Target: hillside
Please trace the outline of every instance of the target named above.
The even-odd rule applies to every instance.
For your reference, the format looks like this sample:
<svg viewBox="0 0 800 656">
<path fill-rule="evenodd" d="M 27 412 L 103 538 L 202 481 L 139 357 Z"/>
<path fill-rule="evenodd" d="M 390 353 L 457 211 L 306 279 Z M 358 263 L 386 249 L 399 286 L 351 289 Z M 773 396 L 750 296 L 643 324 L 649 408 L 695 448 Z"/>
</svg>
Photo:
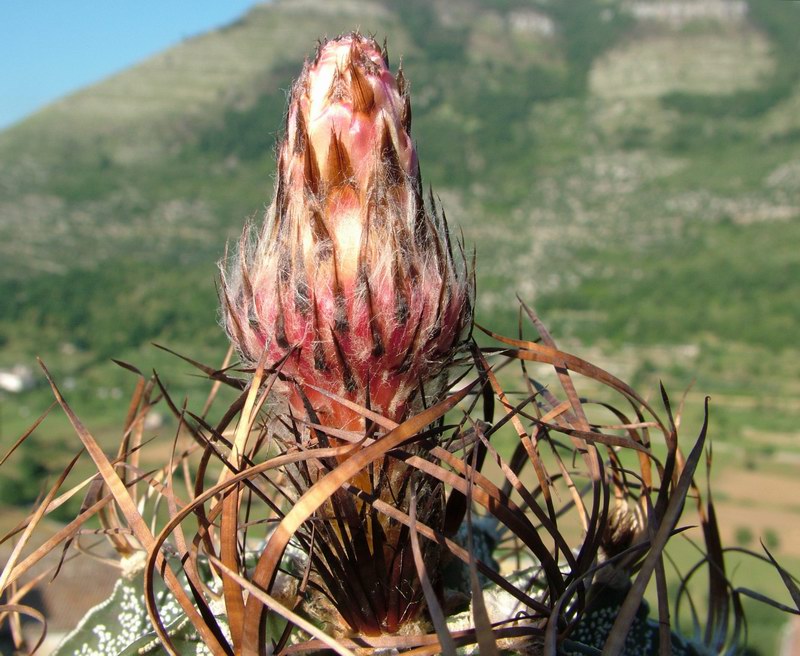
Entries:
<svg viewBox="0 0 800 656">
<path fill-rule="evenodd" d="M 701 332 L 775 348 L 785 347 L 786 327 L 798 315 L 798 302 L 786 285 L 797 264 L 786 249 L 797 226 L 799 182 L 796 44 L 779 32 L 788 19 L 800 21 L 794 6 L 749 9 L 744 3 L 696 3 L 571 3 L 568 9 L 527 2 L 405 3 L 399 11 L 391 3 L 313 2 L 293 0 L 258 7 L 229 28 L 190 40 L 126 72 L 62 100 L 0 135 L 1 187 L 0 278 L 5 283 L 3 316 L 43 312 L 40 288 L 79 288 L 91 315 L 92 280 L 123 294 L 130 277 L 108 271 L 156 265 L 162 275 L 176 266 L 206 271 L 246 216 L 257 213 L 271 195 L 272 148 L 291 77 L 317 37 L 357 26 L 390 38 L 390 52 L 400 54 L 415 90 L 415 127 L 425 174 L 471 242 L 480 243 L 482 308 L 508 322 L 514 307 L 512 290 L 557 312 L 570 312 L 565 328 L 587 341 L 599 338 L 652 343 L 694 341 Z M 201 316 L 176 314 L 106 346 L 133 346 L 160 333 L 166 323 L 192 323 L 192 335 Z M 633 323 L 627 317 L 634 301 L 661 308 L 660 318 L 645 310 Z M 92 331 L 85 331 L 86 349 L 97 349 Z M 685 290 L 700 276 L 710 288 Z M 64 298 L 75 314 L 80 299 Z M 706 15 L 686 10 L 704 5 Z"/>
<path fill-rule="evenodd" d="M 563 344 L 605 362 L 617 373 L 655 391 L 659 377 L 678 393 L 696 378 L 692 402 L 711 392 L 717 409 L 715 435 L 734 461 L 780 466 L 800 456 L 796 442 L 800 385 L 795 327 L 800 319 L 800 122 L 800 5 L 733 0 L 604 1 L 470 0 L 412 1 L 284 0 L 258 6 L 227 28 L 191 39 L 119 75 L 71 95 L 0 134 L 0 368 L 32 363 L 39 354 L 69 383 L 74 402 L 101 428 L 118 420 L 129 375 L 108 363 L 115 356 L 147 369 L 175 361 L 148 345 L 156 340 L 198 358 L 217 362 L 226 347 L 216 320 L 216 263 L 247 217 L 258 215 L 271 197 L 274 140 L 280 128 L 287 87 L 318 37 L 356 28 L 387 37 L 393 66 L 401 59 L 414 94 L 414 128 L 425 178 L 440 196 L 450 219 L 478 249 L 479 321 L 509 333 L 517 330 L 516 293 L 536 306 Z M 48 403 L 46 390 L 1 398 L 0 444 L 6 444 Z M 193 380 L 179 375 L 174 385 L 189 390 Z"/>
<path fill-rule="evenodd" d="M 0 134 L 0 370 L 20 365 L 34 369 L 37 354 L 46 361 L 84 421 L 108 444 L 117 436 L 132 383 L 130 373 L 109 362 L 112 357 L 164 373 L 176 399 L 196 388 L 196 381 L 174 357 L 150 346 L 155 341 L 210 364 L 221 362 L 227 343 L 217 323 L 216 264 L 247 218 L 258 216 L 272 196 L 273 146 L 280 131 L 287 89 L 318 37 L 358 28 L 387 38 L 393 67 L 400 61 L 412 86 L 414 135 L 418 141 L 423 176 L 441 198 L 449 220 L 478 251 L 478 322 L 510 335 L 517 332 L 517 295 L 535 306 L 561 344 L 655 395 L 662 379 L 676 402 L 687 387 L 685 424 L 693 435 L 703 396 L 711 394 L 718 509 L 727 540 L 754 547 L 763 535 L 782 557 L 800 559 L 797 513 L 800 409 L 800 248 L 800 3 L 732 0 L 379 0 L 277 0 L 255 7 L 232 26 L 193 38 L 107 80 L 63 99 Z M 36 496 L 43 475 L 58 468 L 75 443 L 61 416 L 53 416 L 0 484 L 0 503 L 25 503 Z M 52 400 L 42 384 L 20 394 L 0 391 L 0 455 Z"/>
</svg>

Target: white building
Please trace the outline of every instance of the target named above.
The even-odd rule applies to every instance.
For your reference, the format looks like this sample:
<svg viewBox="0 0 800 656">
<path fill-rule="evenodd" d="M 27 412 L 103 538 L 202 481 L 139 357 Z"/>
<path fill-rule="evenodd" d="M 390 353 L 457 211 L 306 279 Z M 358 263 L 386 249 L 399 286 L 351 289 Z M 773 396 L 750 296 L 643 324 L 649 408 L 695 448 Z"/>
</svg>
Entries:
<svg viewBox="0 0 800 656">
<path fill-rule="evenodd" d="M 32 388 L 35 382 L 32 370 L 28 367 L 24 365 L 16 365 L 10 369 L 0 369 L 0 390 L 13 393 L 19 393 Z"/>
</svg>

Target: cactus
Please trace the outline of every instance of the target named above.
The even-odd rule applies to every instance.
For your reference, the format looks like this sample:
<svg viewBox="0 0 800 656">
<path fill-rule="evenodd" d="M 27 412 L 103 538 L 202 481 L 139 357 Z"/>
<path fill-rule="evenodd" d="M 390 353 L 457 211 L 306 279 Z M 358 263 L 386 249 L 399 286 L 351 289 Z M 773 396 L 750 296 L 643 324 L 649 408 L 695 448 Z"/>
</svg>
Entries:
<svg viewBox="0 0 800 656">
<path fill-rule="evenodd" d="M 57 654 L 155 653 L 259 656 L 268 652 L 400 653 L 562 654 L 723 653 L 741 645 L 742 593 L 729 584 L 713 504 L 703 505 L 693 476 L 704 450 L 706 425 L 685 455 L 667 395 L 662 391 L 666 420 L 626 382 L 560 348 L 533 310 L 521 304 L 539 338 L 507 337 L 484 330 L 497 346 L 480 349 L 471 336 L 474 287 L 462 246 L 450 238 L 444 213 L 424 191 L 412 140 L 409 89 L 402 71 L 392 76 L 385 51 L 372 39 L 353 32 L 322 44 L 291 90 L 274 196 L 261 229 L 249 226 L 222 270 L 222 322 L 242 362 L 217 369 L 189 360 L 213 381 L 203 412 L 196 415 L 174 401 L 158 375 L 147 380 L 134 366 L 120 363 L 139 377 L 116 460 L 108 459 L 44 369 L 54 394 L 98 471 L 77 519 L 25 560 L 17 549 L 0 575 L 0 591 L 9 595 L 0 612 L 36 614 L 18 601 L 17 582 L 46 550 L 71 541 L 95 514 L 122 560 L 138 564 L 62 645 Z M 706 542 L 709 600 L 704 636 L 689 643 L 670 622 L 662 558 L 692 492 Z M 192 442 L 155 472 L 141 469 L 145 417 L 157 403 L 166 404 Z M 18 533 L 21 549 L 33 538 L 37 523 L 56 507 L 73 461 Z M 575 386 L 581 376 L 622 402 L 601 401 L 606 423 L 597 420 Z M 214 423 L 209 418 L 219 384 L 239 395 Z M 519 389 L 509 392 L 496 370 L 514 362 L 520 366 Z M 515 447 L 509 459 L 497 452 L 495 434 L 508 430 Z M 652 614 L 642 595 L 650 579 L 655 577 L 658 605 Z M 790 592 L 800 600 L 795 580 L 766 553 Z M 189 498 L 182 499 L 172 479 L 183 472 Z M 556 384 L 540 384 L 532 366 L 542 367 Z M 486 463 L 499 467 L 491 479 Z"/>
<path fill-rule="evenodd" d="M 279 147 L 275 194 L 257 238 L 248 226 L 232 262 L 223 271 L 224 326 L 245 361 L 256 364 L 264 352 L 268 366 L 280 366 L 288 380 L 292 410 L 302 417 L 309 402 L 322 424 L 340 429 L 363 430 L 364 416 L 320 393 L 318 387 L 400 422 L 411 409 L 413 396 L 421 408 L 420 385 L 429 396 L 436 389 L 432 382 L 450 360 L 472 316 L 470 292 L 462 250 L 455 257 L 444 214 L 437 211 L 432 195 L 426 207 L 417 155 L 410 135 L 411 111 L 409 88 L 401 70 L 393 77 L 386 56 L 375 41 L 354 32 L 322 44 L 291 89 L 284 138 Z"/>
<path fill-rule="evenodd" d="M 276 192 L 257 238 L 247 226 L 235 256 L 223 271 L 223 317 L 227 332 L 245 362 L 279 368 L 284 382 L 277 382 L 275 395 L 287 398 L 293 414 L 320 426 L 319 435 L 327 444 L 340 445 L 342 441 L 324 428 L 364 435 L 368 421 L 362 407 L 397 423 L 442 397 L 446 366 L 452 361 L 472 318 L 471 291 L 462 248 L 455 257 L 444 213 L 437 210 L 432 193 L 426 206 L 417 155 L 411 137 L 410 91 L 401 70 L 393 77 L 385 51 L 372 39 L 353 32 L 321 44 L 291 89 L 286 117 L 286 135 L 278 149 Z M 345 616 L 353 629 L 368 633 L 394 632 L 419 615 L 421 592 L 411 560 L 408 531 L 391 519 L 367 516 L 357 527 L 349 522 L 349 535 L 336 528 L 326 539 L 340 543 L 346 556 L 318 554 L 331 574 L 321 585 L 341 609 L 353 595 L 351 580 L 344 584 L 336 573 L 344 559 L 355 572 L 373 572 L 362 594 L 382 598 L 367 612 L 359 602 Z M 411 468 L 387 460 L 355 480 L 364 492 L 408 512 Z M 436 525 L 442 522 L 444 497 L 439 481 L 420 477 L 426 503 L 420 505 L 421 520 Z M 321 509 L 322 515 L 359 514 L 362 506 L 344 496 Z M 294 472 L 295 493 L 301 496 L 324 474 L 324 470 Z M 308 431 L 290 431 L 283 439 L 302 443 L 310 438 Z M 435 571 L 436 549 L 428 548 L 428 565 Z M 360 541 L 366 545 L 360 550 L 345 548 Z"/>
</svg>

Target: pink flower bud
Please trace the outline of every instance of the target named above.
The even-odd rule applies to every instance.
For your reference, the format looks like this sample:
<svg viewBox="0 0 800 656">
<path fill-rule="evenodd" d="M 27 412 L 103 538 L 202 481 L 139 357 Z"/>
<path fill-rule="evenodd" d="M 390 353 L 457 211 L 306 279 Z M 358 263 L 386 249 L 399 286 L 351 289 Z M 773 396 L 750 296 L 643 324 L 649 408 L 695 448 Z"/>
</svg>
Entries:
<svg viewBox="0 0 800 656">
<path fill-rule="evenodd" d="M 246 362 L 255 363 L 266 350 L 268 365 L 275 365 L 289 354 L 282 371 L 294 382 L 287 391 L 292 407 L 305 416 L 303 395 L 309 400 L 323 424 L 355 430 L 364 425 L 360 415 L 310 388 L 313 384 L 399 421 L 409 411 L 421 385 L 430 384 L 449 363 L 472 317 L 471 288 L 462 254 L 457 267 L 444 215 L 437 212 L 432 199 L 425 205 L 416 151 L 410 135 L 411 113 L 408 89 L 401 70 L 393 77 L 383 53 L 374 40 L 354 33 L 321 44 L 312 63 L 306 63 L 290 94 L 285 137 L 279 147 L 276 190 L 260 234 L 254 239 L 246 228 L 235 261 L 223 275 L 224 327 Z"/>
</svg>

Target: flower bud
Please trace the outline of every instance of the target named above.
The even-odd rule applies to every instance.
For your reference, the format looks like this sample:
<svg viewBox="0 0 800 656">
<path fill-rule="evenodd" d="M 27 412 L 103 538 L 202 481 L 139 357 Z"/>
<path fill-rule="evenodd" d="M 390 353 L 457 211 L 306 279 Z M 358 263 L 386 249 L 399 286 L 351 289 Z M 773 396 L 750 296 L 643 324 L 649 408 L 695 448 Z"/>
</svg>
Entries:
<svg viewBox="0 0 800 656">
<path fill-rule="evenodd" d="M 436 378 L 450 361 L 472 316 L 471 287 L 461 249 L 457 267 L 444 215 L 438 213 L 432 198 L 426 207 L 415 148 L 410 135 L 411 113 L 408 89 L 401 70 L 393 77 L 385 54 L 372 39 L 353 33 L 322 44 L 290 91 L 285 137 L 279 146 L 275 194 L 259 235 L 246 228 L 233 263 L 223 275 L 223 311 L 225 328 L 245 362 L 256 363 L 265 352 L 268 367 L 285 360 L 282 371 L 290 381 L 287 392 L 293 408 L 303 414 L 308 399 L 322 424 L 358 430 L 364 424 L 361 416 L 308 386 L 314 385 L 399 421 L 407 414 L 420 387 Z"/>
</svg>

